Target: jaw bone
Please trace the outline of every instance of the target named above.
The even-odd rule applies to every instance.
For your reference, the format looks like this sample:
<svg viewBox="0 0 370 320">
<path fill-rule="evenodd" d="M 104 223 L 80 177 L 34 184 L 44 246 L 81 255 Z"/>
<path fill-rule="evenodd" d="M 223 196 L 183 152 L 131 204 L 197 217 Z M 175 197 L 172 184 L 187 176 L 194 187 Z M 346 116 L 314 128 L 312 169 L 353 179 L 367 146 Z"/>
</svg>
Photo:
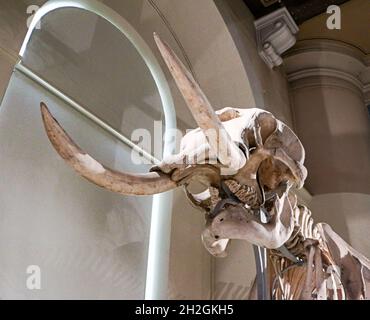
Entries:
<svg viewBox="0 0 370 320">
<path fill-rule="evenodd" d="M 275 199 L 273 206 L 269 213 L 271 217 L 270 221 L 265 224 L 260 222 L 251 211 L 241 205 L 237 206 L 229 206 L 215 216 L 208 224 L 202 235 L 203 242 L 209 252 L 218 256 L 223 256 L 222 250 L 225 250 L 226 245 L 221 246 L 220 240 L 237 239 L 246 240 L 253 244 L 271 249 L 276 249 L 282 246 L 290 237 L 293 231 L 294 225 L 293 210 L 288 195 L 288 190 L 282 196 Z"/>
</svg>

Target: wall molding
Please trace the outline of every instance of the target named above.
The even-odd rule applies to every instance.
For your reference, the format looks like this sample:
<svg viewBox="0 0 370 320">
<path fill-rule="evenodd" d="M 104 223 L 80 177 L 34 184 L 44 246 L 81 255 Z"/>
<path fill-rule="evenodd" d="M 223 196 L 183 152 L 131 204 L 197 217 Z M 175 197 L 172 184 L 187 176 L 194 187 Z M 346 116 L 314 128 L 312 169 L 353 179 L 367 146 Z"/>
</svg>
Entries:
<svg viewBox="0 0 370 320">
<path fill-rule="evenodd" d="M 362 51 L 356 47 L 344 42 L 338 40 L 324 39 L 308 39 L 304 40 L 298 40 L 295 46 L 285 53 L 284 52 L 283 58 L 285 59 L 300 53 L 315 52 L 317 51 L 330 52 L 347 55 L 352 57 L 360 61 L 365 65 L 370 65 L 370 55 L 367 55 Z"/>
<path fill-rule="evenodd" d="M 284 55 L 284 61 L 287 78 L 293 89 L 306 86 L 323 85 L 338 86 L 353 90 L 354 86 L 360 93 L 366 104 L 370 104 L 370 55 L 366 54 L 357 48 L 346 43 L 334 40 L 324 39 L 311 39 L 300 41 Z M 319 77 L 333 78 L 341 81 L 321 81 Z M 310 81 L 302 82 L 303 79 L 310 79 Z"/>
<path fill-rule="evenodd" d="M 259 54 L 266 64 L 271 68 L 281 65 L 283 62 L 281 55 L 296 43 L 296 39 L 295 34 L 299 31 L 298 27 L 287 9 L 284 7 L 259 19 L 254 22 L 256 30 L 257 44 Z"/>
<path fill-rule="evenodd" d="M 357 88 L 361 91 L 364 91 L 364 86 L 360 80 L 354 76 L 348 73 L 339 70 L 327 68 L 308 68 L 306 69 L 299 70 L 296 72 L 292 73 L 287 76 L 288 82 L 294 82 L 302 79 L 313 78 L 310 82 L 312 84 L 325 85 L 326 80 L 324 82 L 317 77 L 328 77 L 343 80 L 349 83 Z M 335 85 L 332 81 L 331 84 Z M 350 88 L 347 84 L 348 89 Z M 343 86 L 342 84 L 339 85 Z"/>
</svg>

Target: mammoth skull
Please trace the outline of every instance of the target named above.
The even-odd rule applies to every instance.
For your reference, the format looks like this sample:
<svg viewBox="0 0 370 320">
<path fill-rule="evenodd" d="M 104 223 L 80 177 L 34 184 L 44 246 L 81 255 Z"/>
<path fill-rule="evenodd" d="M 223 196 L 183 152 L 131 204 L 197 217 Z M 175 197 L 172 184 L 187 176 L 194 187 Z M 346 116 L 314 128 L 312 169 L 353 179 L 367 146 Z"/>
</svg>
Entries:
<svg viewBox="0 0 370 320">
<path fill-rule="evenodd" d="M 98 162 L 78 147 L 53 117 L 45 104 L 41 102 L 41 110 L 46 132 L 52 144 L 61 157 L 80 175 L 98 185 L 111 191 L 127 195 L 151 195 L 167 191 L 182 186 L 192 204 L 204 211 L 206 218 L 206 227 L 202 235 L 203 243 L 210 253 L 216 256 L 223 256 L 229 239 L 243 239 L 257 245 L 272 249 L 278 248 L 284 244 L 292 234 L 294 225 L 293 220 L 295 201 L 288 191 L 294 186 L 300 189 L 308 173 L 303 165 L 305 155 L 303 146 L 291 129 L 268 112 L 258 108 L 246 109 L 226 108 L 215 112 L 197 83 L 172 51 L 158 36 L 154 35 L 158 48 L 199 128 L 192 130 L 182 138 L 179 154 L 168 157 L 146 174 L 134 174 L 112 170 Z"/>
</svg>

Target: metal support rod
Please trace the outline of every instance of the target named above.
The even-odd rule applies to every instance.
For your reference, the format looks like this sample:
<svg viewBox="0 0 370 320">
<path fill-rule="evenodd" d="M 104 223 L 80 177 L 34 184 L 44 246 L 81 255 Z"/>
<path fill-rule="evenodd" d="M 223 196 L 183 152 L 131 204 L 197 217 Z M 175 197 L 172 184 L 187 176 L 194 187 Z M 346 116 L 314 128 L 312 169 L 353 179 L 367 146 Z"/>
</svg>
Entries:
<svg viewBox="0 0 370 320">
<path fill-rule="evenodd" d="M 135 151 L 154 164 L 158 164 L 160 161 L 134 143 L 128 138 L 101 119 L 89 111 L 84 107 L 55 87 L 50 84 L 20 62 L 15 65 L 15 69 L 45 89 L 49 92 L 63 101 L 70 106 L 75 110 L 90 120 L 110 134 L 117 139 Z"/>
<path fill-rule="evenodd" d="M 264 248 L 257 246 L 253 245 L 254 255 L 255 255 L 256 271 L 257 294 L 258 301 L 259 300 L 268 300 L 269 298 L 267 280 L 267 250 Z"/>
</svg>

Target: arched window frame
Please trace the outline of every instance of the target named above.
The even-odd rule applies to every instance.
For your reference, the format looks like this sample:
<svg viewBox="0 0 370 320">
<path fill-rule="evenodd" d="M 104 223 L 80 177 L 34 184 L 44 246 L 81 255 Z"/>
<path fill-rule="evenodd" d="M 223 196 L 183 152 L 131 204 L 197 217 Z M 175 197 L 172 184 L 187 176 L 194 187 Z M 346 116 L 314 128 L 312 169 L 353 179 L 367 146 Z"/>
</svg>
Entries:
<svg viewBox="0 0 370 320">
<path fill-rule="evenodd" d="M 176 142 L 170 132 L 176 128 L 176 115 L 173 100 L 167 80 L 155 56 L 145 41 L 127 20 L 109 7 L 95 0 L 49 0 L 35 13 L 19 53 L 20 59 L 15 68 L 59 98 L 66 102 L 66 103 L 133 149 L 139 152 L 155 163 L 159 161 L 136 145 L 108 124 L 91 113 L 85 108 L 27 68 L 22 63 L 22 58 L 27 50 L 27 46 L 39 22 L 48 14 L 53 11 L 68 8 L 74 8 L 83 10 L 93 13 L 107 21 L 122 33 L 136 49 L 148 67 L 159 92 L 164 114 L 165 130 L 163 157 L 174 153 Z M 148 255 L 145 291 L 145 299 L 167 299 L 170 237 L 172 208 L 172 191 L 153 196 Z"/>
</svg>

